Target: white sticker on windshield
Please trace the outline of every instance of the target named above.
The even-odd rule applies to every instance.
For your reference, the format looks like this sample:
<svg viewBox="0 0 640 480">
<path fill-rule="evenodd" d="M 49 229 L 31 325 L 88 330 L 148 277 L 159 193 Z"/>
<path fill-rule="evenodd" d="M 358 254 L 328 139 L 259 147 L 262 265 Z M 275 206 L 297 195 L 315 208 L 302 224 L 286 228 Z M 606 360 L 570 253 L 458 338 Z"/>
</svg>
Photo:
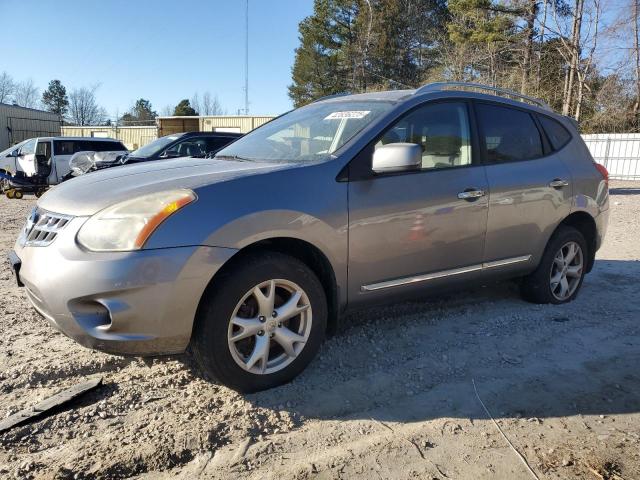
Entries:
<svg viewBox="0 0 640 480">
<path fill-rule="evenodd" d="M 362 119 L 371 112 L 369 111 L 341 111 L 337 112 L 334 112 L 325 117 L 325 120 L 338 119 Z"/>
</svg>

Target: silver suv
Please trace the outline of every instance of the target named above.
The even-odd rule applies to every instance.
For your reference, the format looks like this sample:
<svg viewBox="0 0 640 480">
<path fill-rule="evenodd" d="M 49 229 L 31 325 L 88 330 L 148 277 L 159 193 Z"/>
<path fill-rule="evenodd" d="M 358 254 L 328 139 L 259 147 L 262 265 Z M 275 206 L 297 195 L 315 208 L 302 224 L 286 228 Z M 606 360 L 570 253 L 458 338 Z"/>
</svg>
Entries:
<svg viewBox="0 0 640 480">
<path fill-rule="evenodd" d="M 54 326 L 87 347 L 119 354 L 150 355 L 183 352 L 189 347 L 205 373 L 242 392 L 261 390 L 292 380 L 313 359 L 323 339 L 346 310 L 410 298 L 421 298 L 438 289 L 458 290 L 473 283 L 502 278 L 518 278 L 527 301 L 559 304 L 574 300 L 604 238 L 608 214 L 608 180 L 605 168 L 595 164 L 571 119 L 555 114 L 543 102 L 511 92 L 469 84 L 431 84 L 415 90 L 381 92 L 326 98 L 283 115 L 221 150 L 214 159 L 185 159 L 154 162 L 101 171 L 66 182 L 45 194 L 33 211 L 9 258 L 34 307 Z"/>
</svg>

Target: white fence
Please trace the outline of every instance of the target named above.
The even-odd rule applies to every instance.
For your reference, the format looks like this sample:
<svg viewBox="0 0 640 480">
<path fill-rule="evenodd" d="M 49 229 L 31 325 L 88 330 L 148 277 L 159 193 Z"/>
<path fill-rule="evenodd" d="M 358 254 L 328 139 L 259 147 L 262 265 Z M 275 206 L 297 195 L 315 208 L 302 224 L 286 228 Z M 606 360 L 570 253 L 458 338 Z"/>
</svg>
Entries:
<svg viewBox="0 0 640 480">
<path fill-rule="evenodd" d="M 596 162 L 601 164 L 607 168 L 611 179 L 640 180 L 640 134 L 591 134 L 582 136 L 593 157 Z"/>
</svg>

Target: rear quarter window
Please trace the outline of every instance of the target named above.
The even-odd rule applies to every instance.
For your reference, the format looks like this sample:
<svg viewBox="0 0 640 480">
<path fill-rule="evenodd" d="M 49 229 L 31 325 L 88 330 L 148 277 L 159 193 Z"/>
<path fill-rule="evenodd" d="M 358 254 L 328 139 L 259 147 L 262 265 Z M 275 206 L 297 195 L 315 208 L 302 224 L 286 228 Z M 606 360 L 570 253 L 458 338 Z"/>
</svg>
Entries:
<svg viewBox="0 0 640 480">
<path fill-rule="evenodd" d="M 562 148 L 571 140 L 572 136 L 566 128 L 557 121 L 549 117 L 542 115 L 538 115 L 539 120 L 548 137 L 554 151 L 560 150 Z"/>
</svg>

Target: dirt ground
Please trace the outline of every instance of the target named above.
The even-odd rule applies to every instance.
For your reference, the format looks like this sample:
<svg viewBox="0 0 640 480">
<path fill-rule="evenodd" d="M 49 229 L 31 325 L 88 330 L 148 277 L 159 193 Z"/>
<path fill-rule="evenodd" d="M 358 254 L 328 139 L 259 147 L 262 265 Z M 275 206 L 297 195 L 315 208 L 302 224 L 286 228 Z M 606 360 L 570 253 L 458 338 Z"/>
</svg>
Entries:
<svg viewBox="0 0 640 480">
<path fill-rule="evenodd" d="M 335 478 L 522 479 L 534 477 L 487 416 L 478 396 L 538 478 L 639 479 L 640 471 L 640 183 L 613 183 L 608 237 L 577 301 L 563 306 L 537 306 L 521 301 L 515 284 L 492 285 L 444 298 L 366 311 L 348 317 L 339 333 L 325 343 L 320 355 L 302 375 L 289 385 L 259 394 L 241 395 L 203 379 L 187 357 L 146 359 L 122 358 L 87 350 L 52 329 L 28 307 L 24 293 L 16 287 L 6 263 L 0 267 L 0 419 L 87 378 L 102 375 L 105 385 L 52 415 L 0 435 L 0 478 L 154 478 L 331 479 Z M 0 253 L 5 257 L 35 200 L 28 196 L 23 201 L 0 199 Z"/>
</svg>

